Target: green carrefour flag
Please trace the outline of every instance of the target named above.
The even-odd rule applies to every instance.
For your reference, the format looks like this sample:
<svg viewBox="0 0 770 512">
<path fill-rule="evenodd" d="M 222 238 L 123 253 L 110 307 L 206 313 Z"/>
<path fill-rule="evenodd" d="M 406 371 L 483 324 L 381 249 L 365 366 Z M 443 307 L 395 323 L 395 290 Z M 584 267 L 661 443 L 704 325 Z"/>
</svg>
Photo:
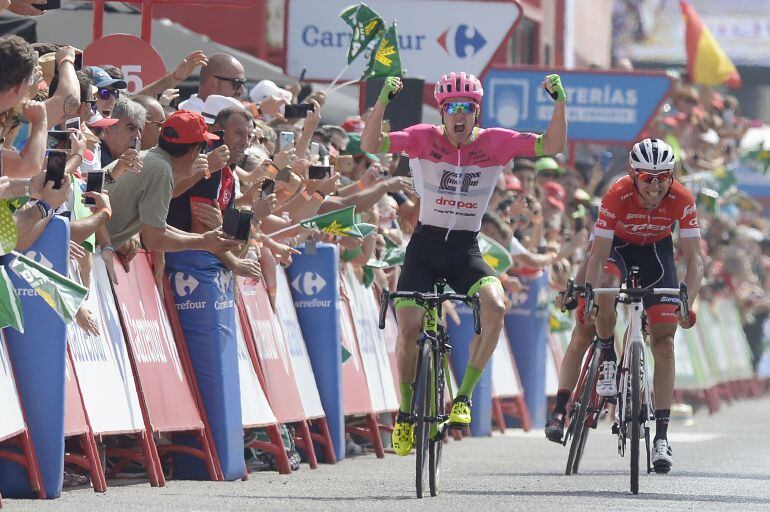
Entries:
<svg viewBox="0 0 770 512">
<path fill-rule="evenodd" d="M 384 22 L 381 17 L 364 3 L 360 3 L 346 8 L 340 13 L 340 17 L 350 26 L 353 31 L 348 52 L 347 62 L 349 64 L 368 46 L 370 42 L 376 38 L 384 26 Z"/>
<path fill-rule="evenodd" d="M 394 22 L 381 39 L 374 50 L 370 53 L 368 65 L 361 79 L 364 80 L 394 76 L 402 76 L 401 64 L 396 29 L 396 22 Z"/>
<path fill-rule="evenodd" d="M 350 206 L 342 209 L 315 216 L 300 222 L 301 226 L 307 229 L 316 229 L 328 234 L 339 236 L 344 236 L 356 238 L 362 238 L 362 235 L 356 226 L 355 217 L 355 206 Z"/>
<path fill-rule="evenodd" d="M 88 289 L 62 275 L 57 272 L 38 263 L 19 253 L 16 258 L 11 262 L 10 266 L 17 274 L 28 282 L 38 294 L 62 319 L 66 323 L 71 323 L 88 293 Z"/>
<path fill-rule="evenodd" d="M 21 333 L 24 333 L 23 324 L 23 318 L 20 300 L 10 279 L 6 271 L 4 266 L 0 266 L 0 328 L 12 327 Z"/>
<path fill-rule="evenodd" d="M 494 240 L 482 234 L 478 234 L 478 240 L 479 248 L 483 259 L 499 276 L 510 268 L 513 262 L 510 253 L 500 244 Z"/>
</svg>

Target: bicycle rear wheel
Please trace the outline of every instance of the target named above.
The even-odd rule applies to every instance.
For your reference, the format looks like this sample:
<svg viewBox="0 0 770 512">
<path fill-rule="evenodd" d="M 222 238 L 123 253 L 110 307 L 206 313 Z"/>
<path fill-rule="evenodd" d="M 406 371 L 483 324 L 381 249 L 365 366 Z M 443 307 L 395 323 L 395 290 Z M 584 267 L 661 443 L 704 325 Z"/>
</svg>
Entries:
<svg viewBox="0 0 770 512">
<path fill-rule="evenodd" d="M 566 470 L 567 475 L 577 473 L 588 434 L 588 429 L 586 425 L 591 397 L 594 391 L 598 377 L 598 369 L 601 352 L 601 348 L 597 342 L 591 345 L 590 362 L 586 373 L 582 381 L 582 388 L 578 391 L 580 395 L 579 400 L 575 405 L 577 410 L 574 416 L 575 427 L 573 431 L 572 437 Z"/>
<path fill-rule="evenodd" d="M 422 498 L 428 474 L 427 467 L 428 457 L 430 422 L 425 420 L 429 413 L 430 395 L 432 368 L 430 345 L 430 340 L 422 340 L 419 351 L 417 373 L 415 383 L 415 426 L 416 470 L 416 492 L 418 498 Z"/>
<path fill-rule="evenodd" d="M 440 465 L 445 433 L 444 431 L 438 430 L 435 436 L 432 435 L 429 444 L 429 487 L 431 496 L 437 496 L 439 489 Z M 444 392 L 444 384 L 443 355 L 438 351 L 433 352 L 433 391 L 432 411 L 431 416 L 437 417 L 444 412 L 445 407 Z M 437 423 L 436 428 L 441 430 L 441 426 Z"/>
<path fill-rule="evenodd" d="M 641 399 L 641 351 L 642 347 L 640 343 L 634 343 L 632 346 L 631 371 L 632 376 L 631 381 L 631 430 L 630 485 L 632 494 L 638 494 L 639 464 L 640 432 L 641 420 L 640 422 Z"/>
</svg>

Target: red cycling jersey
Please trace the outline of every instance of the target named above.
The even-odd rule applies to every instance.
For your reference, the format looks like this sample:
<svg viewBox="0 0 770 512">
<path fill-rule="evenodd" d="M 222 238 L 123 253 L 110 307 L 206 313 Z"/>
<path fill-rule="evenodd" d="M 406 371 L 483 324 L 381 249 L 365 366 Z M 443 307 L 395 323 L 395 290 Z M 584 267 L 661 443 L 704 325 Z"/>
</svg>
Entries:
<svg viewBox="0 0 770 512">
<path fill-rule="evenodd" d="M 658 207 L 649 209 L 641 204 L 630 176 L 625 176 L 613 184 L 606 193 L 603 198 L 594 230 L 595 237 L 612 238 L 616 236 L 626 242 L 636 245 L 647 245 L 662 240 L 670 235 L 675 222 L 679 222 L 681 238 L 700 236 L 694 197 L 680 182 L 674 180 L 667 195 Z"/>
</svg>

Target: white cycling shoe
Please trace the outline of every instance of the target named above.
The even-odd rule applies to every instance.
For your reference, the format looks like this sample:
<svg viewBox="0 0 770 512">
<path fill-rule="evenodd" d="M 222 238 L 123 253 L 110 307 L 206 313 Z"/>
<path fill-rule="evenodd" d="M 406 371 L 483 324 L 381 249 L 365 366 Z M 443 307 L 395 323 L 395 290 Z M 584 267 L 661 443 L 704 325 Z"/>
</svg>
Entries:
<svg viewBox="0 0 770 512">
<path fill-rule="evenodd" d="M 654 442 L 654 445 L 652 451 L 652 462 L 654 471 L 659 474 L 664 474 L 669 472 L 672 466 L 673 460 L 672 451 L 671 447 L 666 439 L 659 439 Z"/>
<path fill-rule="evenodd" d="M 616 380 L 617 370 L 617 363 L 613 361 L 604 361 L 599 371 L 599 378 L 596 385 L 596 391 L 599 396 L 606 397 L 611 397 L 617 394 L 617 384 Z"/>
</svg>

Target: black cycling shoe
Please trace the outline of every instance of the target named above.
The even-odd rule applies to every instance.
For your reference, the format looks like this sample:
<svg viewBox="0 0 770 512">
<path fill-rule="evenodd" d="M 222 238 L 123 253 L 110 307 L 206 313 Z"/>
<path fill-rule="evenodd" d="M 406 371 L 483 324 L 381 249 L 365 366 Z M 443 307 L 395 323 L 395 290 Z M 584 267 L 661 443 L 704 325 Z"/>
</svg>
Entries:
<svg viewBox="0 0 770 512">
<path fill-rule="evenodd" d="M 545 429 L 545 434 L 548 440 L 561 444 L 564 433 L 564 428 L 566 417 L 566 415 L 558 413 L 553 413 L 546 422 Z"/>
</svg>

